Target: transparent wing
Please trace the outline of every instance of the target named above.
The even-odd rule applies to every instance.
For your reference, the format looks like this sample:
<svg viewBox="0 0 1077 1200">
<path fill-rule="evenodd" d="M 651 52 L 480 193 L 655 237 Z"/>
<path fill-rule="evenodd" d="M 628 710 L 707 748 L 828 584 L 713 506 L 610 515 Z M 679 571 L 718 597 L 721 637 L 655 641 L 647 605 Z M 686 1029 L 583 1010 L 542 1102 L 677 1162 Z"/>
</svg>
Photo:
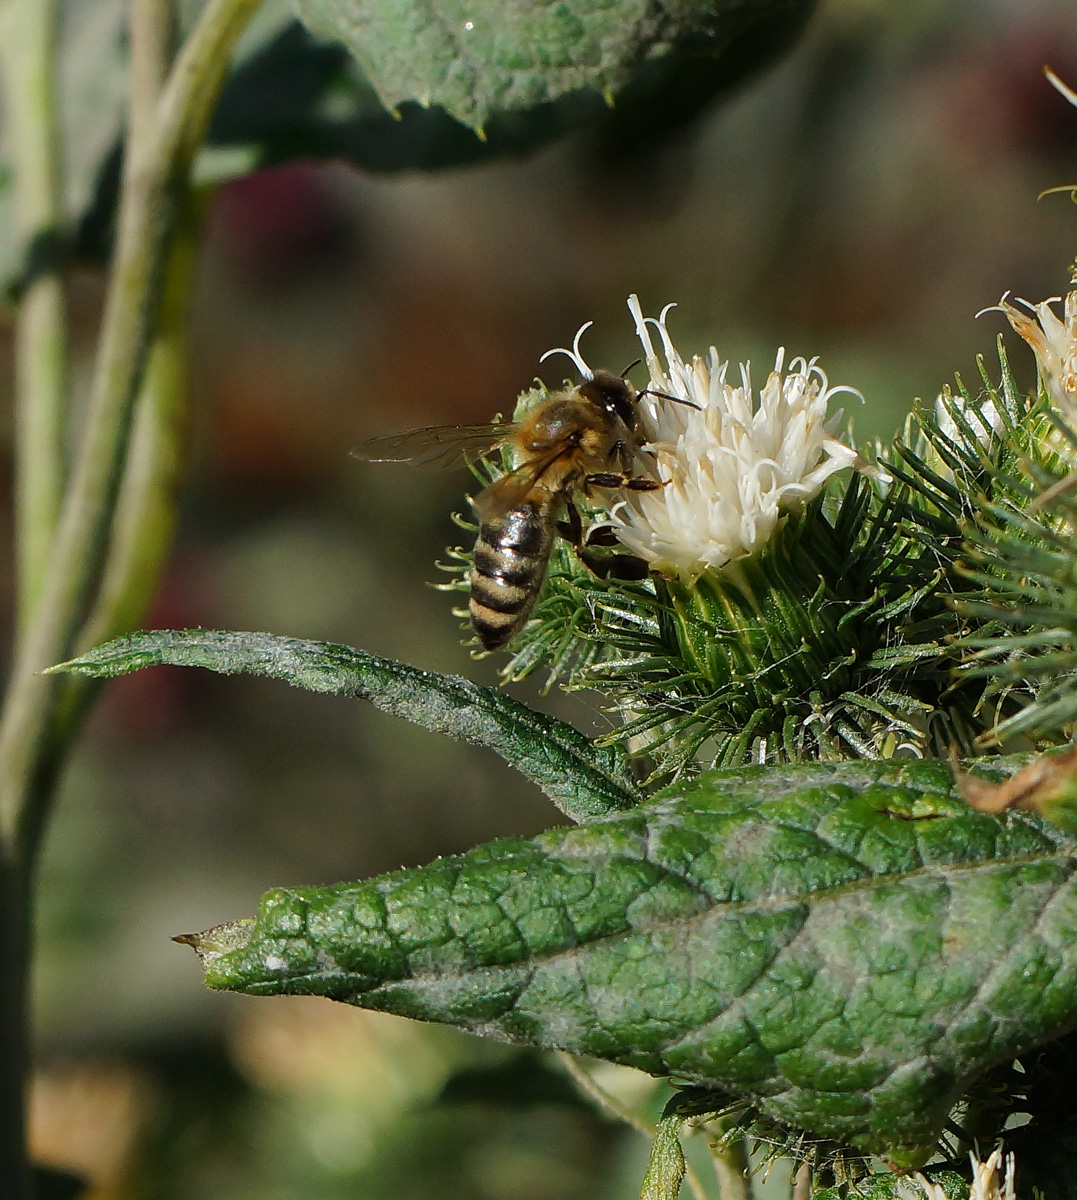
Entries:
<svg viewBox="0 0 1077 1200">
<path fill-rule="evenodd" d="M 537 456 L 529 459 L 507 474 L 496 479 L 474 497 L 473 504 L 481 520 L 488 520 L 504 514 L 519 504 L 528 494 L 546 471 L 569 451 L 567 446 L 561 445 L 542 456 Z"/>
<path fill-rule="evenodd" d="M 454 465 L 461 457 L 480 457 L 494 449 L 518 428 L 515 423 L 501 422 L 481 425 L 449 425 L 426 427 L 369 439 L 351 451 L 352 456 L 364 461 L 375 462 L 403 462 L 418 466 Z"/>
</svg>

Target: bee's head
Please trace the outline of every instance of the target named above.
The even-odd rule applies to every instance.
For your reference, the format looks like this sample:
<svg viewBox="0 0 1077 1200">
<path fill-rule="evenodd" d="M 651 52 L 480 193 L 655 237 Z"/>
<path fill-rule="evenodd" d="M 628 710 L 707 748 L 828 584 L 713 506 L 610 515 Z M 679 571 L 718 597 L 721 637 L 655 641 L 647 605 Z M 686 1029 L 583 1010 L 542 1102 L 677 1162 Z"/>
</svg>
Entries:
<svg viewBox="0 0 1077 1200">
<path fill-rule="evenodd" d="M 621 421 L 625 427 L 631 431 L 635 431 L 639 423 L 639 414 L 636 391 L 632 384 L 620 376 L 604 370 L 596 370 L 590 378 L 583 381 L 578 389 L 581 394 Z"/>
</svg>

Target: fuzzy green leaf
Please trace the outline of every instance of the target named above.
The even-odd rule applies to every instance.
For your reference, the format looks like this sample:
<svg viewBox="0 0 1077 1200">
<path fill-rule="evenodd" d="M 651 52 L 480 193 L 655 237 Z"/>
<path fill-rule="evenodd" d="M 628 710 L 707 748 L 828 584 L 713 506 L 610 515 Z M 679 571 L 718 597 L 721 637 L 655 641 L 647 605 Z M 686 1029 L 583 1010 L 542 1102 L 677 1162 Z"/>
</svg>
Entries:
<svg viewBox="0 0 1077 1200">
<path fill-rule="evenodd" d="M 125 43 L 128 5 L 122 0 L 96 0 L 91 4 L 64 5 L 57 36 L 58 117 L 64 166 L 64 205 L 69 219 L 75 220 L 87 210 L 108 154 L 117 141 L 126 98 Z M 33 230 L 28 236 L 31 244 L 21 244 L 11 201 L 16 163 L 10 121 L 0 121 L 0 286 L 6 288 L 20 275 L 53 268 L 63 231 L 52 229 Z M 18 32 L 13 11 L 0 15 L 0 93 L 10 84 L 11 63 L 4 56 L 19 53 Z"/>
<path fill-rule="evenodd" d="M 756 60 L 767 57 L 772 43 L 783 45 L 815 5 L 813 0 L 613 0 L 587 4 L 562 0 L 307 0 L 295 0 L 298 14 L 316 33 L 341 40 L 351 51 L 388 109 L 410 100 L 439 105 L 460 121 L 480 131 L 493 113 L 526 110 L 583 89 L 607 95 L 625 88 L 644 69 L 684 49 L 710 62 L 712 76 L 719 78 L 739 71 L 739 64 L 724 61 L 732 45 L 739 43 L 740 55 Z"/>
<path fill-rule="evenodd" d="M 640 1195 L 640 1200 L 677 1200 L 686 1171 L 686 1164 L 679 1137 L 683 1119 L 676 1115 L 662 1118 L 658 1125 Z"/>
<path fill-rule="evenodd" d="M 468 853 L 359 884 L 275 890 L 264 896 L 258 918 L 186 938 L 200 950 L 209 986 L 258 994 L 314 994 L 414 1018 L 451 1023 L 478 1034 L 600 1057 L 751 1100 L 764 1118 L 885 1155 L 895 1165 L 924 1163 L 952 1106 L 984 1071 L 1077 1026 L 1077 844 L 1071 836 L 1024 812 L 995 817 L 974 811 L 955 795 L 950 765 L 938 760 L 752 768 L 712 773 L 689 788 L 603 822 L 480 846 Z"/>
<path fill-rule="evenodd" d="M 341 645 L 282 637 L 263 633 L 197 630 L 137 632 L 114 640 L 52 670 L 106 679 L 152 665 L 200 666 L 223 674 L 254 674 L 282 680 L 308 690 L 366 699 L 383 712 L 404 718 L 427 729 L 494 750 L 539 787 L 571 820 L 586 821 L 634 806 L 640 799 L 624 770 L 620 753 L 598 747 L 572 726 L 531 709 L 494 689 L 482 687 L 462 678 L 425 671 Z"/>
</svg>

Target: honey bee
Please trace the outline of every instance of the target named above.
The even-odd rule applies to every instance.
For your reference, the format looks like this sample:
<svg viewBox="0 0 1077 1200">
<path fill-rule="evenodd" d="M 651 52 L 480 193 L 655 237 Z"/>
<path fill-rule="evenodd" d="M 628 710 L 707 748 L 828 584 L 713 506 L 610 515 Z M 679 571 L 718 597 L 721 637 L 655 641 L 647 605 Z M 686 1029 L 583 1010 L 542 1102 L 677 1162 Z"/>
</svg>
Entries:
<svg viewBox="0 0 1077 1200">
<path fill-rule="evenodd" d="M 546 576 L 555 535 L 560 532 L 572 542 L 583 561 L 598 574 L 637 579 L 646 576 L 646 564 L 630 555 L 594 556 L 590 546 L 614 544 L 609 527 L 600 528 L 584 542 L 575 496 L 589 496 L 593 488 L 651 491 L 664 486 L 659 479 L 634 472 L 646 438 L 641 425 L 640 394 L 624 376 L 598 369 L 574 388 L 546 394 L 521 421 L 480 426 L 444 426 L 421 429 L 368 441 L 356 454 L 367 461 L 433 462 L 461 452 L 482 455 L 507 446 L 519 465 L 484 488 L 472 501 L 480 523 L 469 579 L 469 616 L 474 631 L 484 651 L 501 648 L 523 627 L 535 605 Z M 567 522 L 558 520 L 564 510 Z"/>
</svg>

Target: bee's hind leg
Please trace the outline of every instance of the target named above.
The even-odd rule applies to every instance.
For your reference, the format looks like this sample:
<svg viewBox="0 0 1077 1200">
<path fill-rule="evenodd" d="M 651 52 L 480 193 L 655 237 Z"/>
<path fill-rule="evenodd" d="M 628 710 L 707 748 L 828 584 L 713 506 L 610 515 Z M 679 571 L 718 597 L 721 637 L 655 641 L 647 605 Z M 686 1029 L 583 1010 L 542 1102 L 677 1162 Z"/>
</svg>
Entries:
<svg viewBox="0 0 1077 1200">
<path fill-rule="evenodd" d="M 649 564 L 643 559 L 631 554 L 599 554 L 586 547 L 577 549 L 577 554 L 581 562 L 597 577 L 604 580 L 639 581 L 647 578 L 649 571 Z"/>
<path fill-rule="evenodd" d="M 562 521 L 557 521 L 555 527 L 559 535 L 571 544 L 577 552 L 583 547 L 583 531 L 582 520 L 578 510 L 572 500 L 565 500 L 566 519 Z"/>
<path fill-rule="evenodd" d="M 557 530 L 573 547 L 579 560 L 598 578 L 628 581 L 638 581 L 646 578 L 649 570 L 648 564 L 642 559 L 630 554 L 597 554 L 595 548 L 609 548 L 619 544 L 614 528 L 609 525 L 596 525 L 589 530 L 585 541 L 583 534 L 582 522 L 578 508 L 569 500 L 566 504 L 566 520 L 557 522 Z"/>
</svg>

